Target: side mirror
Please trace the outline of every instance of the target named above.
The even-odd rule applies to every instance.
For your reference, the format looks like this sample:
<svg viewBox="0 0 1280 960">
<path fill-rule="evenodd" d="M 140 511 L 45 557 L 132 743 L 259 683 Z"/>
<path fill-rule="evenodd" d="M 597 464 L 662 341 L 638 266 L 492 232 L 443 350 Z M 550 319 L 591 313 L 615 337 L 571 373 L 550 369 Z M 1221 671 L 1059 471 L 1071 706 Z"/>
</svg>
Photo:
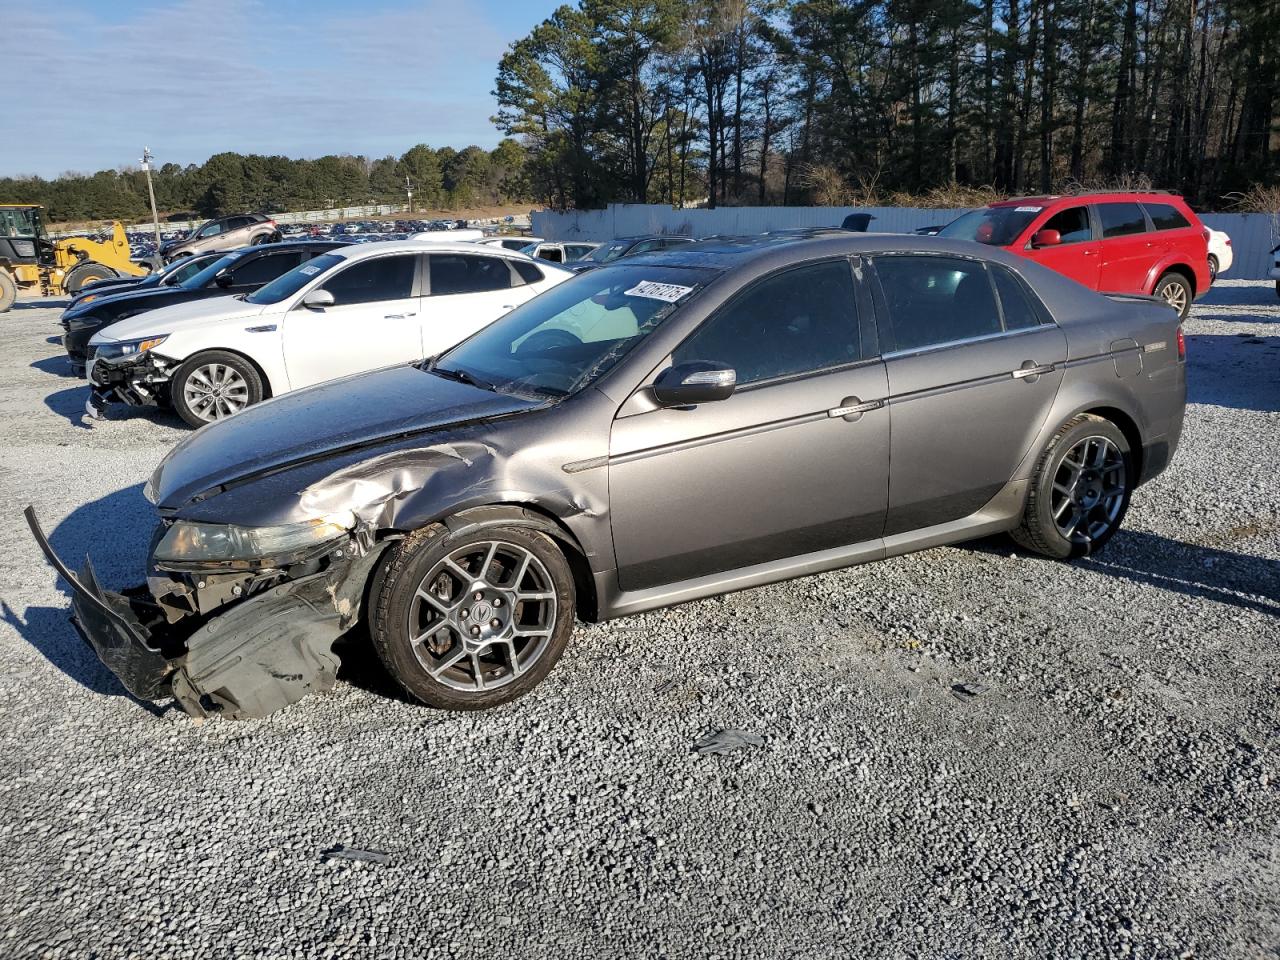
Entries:
<svg viewBox="0 0 1280 960">
<path fill-rule="evenodd" d="M 234 278 L 232 274 L 227 272 L 222 272 L 215 276 L 214 281 L 217 286 L 224 289 L 231 287 L 234 282 Z"/>
<path fill-rule="evenodd" d="M 308 309 L 319 310 L 334 306 L 335 302 L 333 294 L 326 290 L 318 289 L 320 290 L 314 290 L 307 294 L 303 301 L 303 306 Z"/>
<path fill-rule="evenodd" d="M 1059 231 L 1051 229 L 1042 229 L 1035 234 L 1032 239 L 1032 247 L 1037 248 L 1055 246 L 1061 244 L 1061 236 Z"/>
<path fill-rule="evenodd" d="M 729 398 L 736 388 L 736 372 L 723 364 L 704 361 L 697 361 L 673 366 L 660 373 L 653 385 L 654 398 L 663 407 L 682 407 L 723 400 Z"/>
</svg>

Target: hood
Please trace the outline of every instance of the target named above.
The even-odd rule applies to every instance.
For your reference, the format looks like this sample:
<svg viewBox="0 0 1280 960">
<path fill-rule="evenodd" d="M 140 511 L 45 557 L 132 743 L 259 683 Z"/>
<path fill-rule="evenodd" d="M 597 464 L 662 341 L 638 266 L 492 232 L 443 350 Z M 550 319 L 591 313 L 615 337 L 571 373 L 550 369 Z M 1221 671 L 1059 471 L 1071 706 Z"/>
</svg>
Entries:
<svg viewBox="0 0 1280 960">
<path fill-rule="evenodd" d="M 204 323 L 212 323 L 244 317 L 253 317 L 276 305 L 260 305 L 250 304 L 231 295 L 222 295 L 163 306 L 111 324 L 92 338 L 94 344 L 133 339 L 159 333 L 173 333 L 176 326 L 187 327 Z M 164 297 L 165 291 L 154 291 Z"/>
<path fill-rule="evenodd" d="M 543 404 L 527 399 L 493 392 L 440 377 L 407 364 L 364 373 L 293 392 L 248 409 L 231 418 L 202 427 L 172 449 L 157 468 L 149 484 L 149 494 L 159 507 L 172 509 L 217 488 L 295 465 L 420 433 L 426 438 L 442 428 L 460 426 L 477 420 L 538 409 Z"/>
</svg>

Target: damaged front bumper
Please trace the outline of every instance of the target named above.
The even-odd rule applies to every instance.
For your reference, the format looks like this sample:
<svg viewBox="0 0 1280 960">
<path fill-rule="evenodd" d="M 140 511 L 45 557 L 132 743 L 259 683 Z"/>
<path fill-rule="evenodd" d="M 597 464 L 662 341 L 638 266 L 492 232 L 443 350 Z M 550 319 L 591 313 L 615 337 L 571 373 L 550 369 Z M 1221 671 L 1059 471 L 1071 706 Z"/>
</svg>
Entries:
<svg viewBox="0 0 1280 960">
<path fill-rule="evenodd" d="M 121 360 L 108 361 L 95 357 L 90 365 L 88 376 L 92 392 L 85 411 L 98 417 L 108 404 L 118 402 L 136 406 L 159 405 L 167 399 L 170 381 L 180 362 L 147 351 Z"/>
<path fill-rule="evenodd" d="M 332 649 L 334 642 L 359 620 L 366 583 L 390 541 L 376 542 L 358 530 L 338 545 L 292 569 L 180 574 L 149 578 L 149 585 L 116 593 L 102 589 L 88 560 L 78 577 L 70 571 L 52 549 L 31 507 L 24 514 L 38 545 L 72 591 L 73 624 L 102 661 L 134 696 L 147 701 L 173 697 L 186 713 L 198 717 L 258 718 L 268 715 L 312 693 L 332 688 L 340 661 Z"/>
</svg>

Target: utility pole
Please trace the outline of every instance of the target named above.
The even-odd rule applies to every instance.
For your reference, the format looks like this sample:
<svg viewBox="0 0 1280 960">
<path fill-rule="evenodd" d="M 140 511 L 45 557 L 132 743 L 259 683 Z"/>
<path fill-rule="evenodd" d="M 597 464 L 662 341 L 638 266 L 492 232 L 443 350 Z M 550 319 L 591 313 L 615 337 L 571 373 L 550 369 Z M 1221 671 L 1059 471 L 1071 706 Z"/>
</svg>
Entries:
<svg viewBox="0 0 1280 960">
<path fill-rule="evenodd" d="M 141 160 L 141 165 L 146 177 L 153 221 L 156 248 L 155 259 L 160 258 L 161 235 L 155 198 L 151 175 L 151 166 L 153 158 L 148 147 L 144 147 L 144 154 Z"/>
<path fill-rule="evenodd" d="M 412 184 L 408 175 L 405 175 L 405 184 L 410 215 L 414 212 Z"/>
</svg>

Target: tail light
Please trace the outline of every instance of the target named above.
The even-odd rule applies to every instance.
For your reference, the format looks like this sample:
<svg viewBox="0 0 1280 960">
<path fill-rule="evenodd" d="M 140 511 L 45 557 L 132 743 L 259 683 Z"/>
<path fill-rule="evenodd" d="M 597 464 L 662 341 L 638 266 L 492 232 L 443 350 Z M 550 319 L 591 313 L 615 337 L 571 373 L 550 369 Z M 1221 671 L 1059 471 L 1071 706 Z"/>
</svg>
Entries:
<svg viewBox="0 0 1280 960">
<path fill-rule="evenodd" d="M 1224 240 L 1225 245 L 1229 247 L 1232 246 L 1232 242 L 1229 236 Z"/>
<path fill-rule="evenodd" d="M 1208 227 L 1202 228 L 1202 233 L 1207 243 L 1211 241 L 1211 233 Z"/>
<path fill-rule="evenodd" d="M 1184 335 L 1182 326 L 1177 327 L 1176 339 L 1177 353 L 1179 361 L 1185 361 L 1186 357 L 1186 348 Z"/>
</svg>

